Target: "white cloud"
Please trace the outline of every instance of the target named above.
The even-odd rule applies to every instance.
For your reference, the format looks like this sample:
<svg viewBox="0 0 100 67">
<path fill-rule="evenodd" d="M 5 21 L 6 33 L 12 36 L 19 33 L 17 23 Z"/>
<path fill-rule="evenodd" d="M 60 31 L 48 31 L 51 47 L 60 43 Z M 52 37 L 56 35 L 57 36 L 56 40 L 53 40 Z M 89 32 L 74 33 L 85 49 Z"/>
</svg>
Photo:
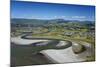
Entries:
<svg viewBox="0 0 100 67">
<path fill-rule="evenodd" d="M 87 17 L 85 16 L 72 16 L 72 18 L 81 19 L 85 19 Z"/>
</svg>

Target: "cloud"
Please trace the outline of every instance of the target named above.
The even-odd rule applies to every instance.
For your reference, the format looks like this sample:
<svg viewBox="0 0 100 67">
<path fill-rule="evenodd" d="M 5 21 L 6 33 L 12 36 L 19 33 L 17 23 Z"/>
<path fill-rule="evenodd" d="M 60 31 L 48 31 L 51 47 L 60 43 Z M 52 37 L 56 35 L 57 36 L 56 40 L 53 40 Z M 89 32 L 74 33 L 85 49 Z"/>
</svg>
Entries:
<svg viewBox="0 0 100 67">
<path fill-rule="evenodd" d="M 85 19 L 87 17 L 85 16 L 72 16 L 72 18 L 77 19 Z"/>
</svg>

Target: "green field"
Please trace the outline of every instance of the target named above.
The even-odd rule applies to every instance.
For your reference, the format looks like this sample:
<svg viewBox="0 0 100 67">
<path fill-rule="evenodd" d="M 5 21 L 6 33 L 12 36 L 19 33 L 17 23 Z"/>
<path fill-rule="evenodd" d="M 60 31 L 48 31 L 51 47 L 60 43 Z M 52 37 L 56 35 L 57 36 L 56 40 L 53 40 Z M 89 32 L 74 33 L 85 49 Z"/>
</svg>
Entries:
<svg viewBox="0 0 100 67">
<path fill-rule="evenodd" d="M 20 45 L 16 45 L 11 43 L 11 61 L 12 67 L 17 66 L 35 65 L 47 64 L 51 64 L 54 63 L 49 60 L 43 55 L 39 53 L 41 50 L 52 49 L 62 49 L 70 47 L 70 45 L 65 46 L 58 48 L 60 47 L 56 47 L 56 43 L 57 45 L 58 41 L 63 40 L 67 42 L 70 41 L 74 41 L 78 43 L 82 44 L 81 41 L 89 43 L 95 48 L 94 45 L 95 47 L 95 36 L 94 34 L 90 34 L 91 31 L 89 27 L 83 24 L 81 25 L 78 23 L 65 23 L 61 24 L 55 23 L 45 25 L 41 23 L 41 25 L 37 27 L 29 27 L 31 28 L 25 27 L 15 27 L 13 31 L 11 32 L 12 36 L 11 34 L 12 37 L 19 36 L 23 34 L 27 31 L 31 32 L 32 33 L 28 36 L 31 36 L 33 38 L 42 38 L 53 39 L 57 39 L 57 41 L 52 42 L 45 46 L 34 46 L 31 44 L 26 46 Z M 90 58 L 90 56 L 86 58 L 86 61 L 94 61 L 95 59 L 95 55 L 91 56 Z"/>
</svg>

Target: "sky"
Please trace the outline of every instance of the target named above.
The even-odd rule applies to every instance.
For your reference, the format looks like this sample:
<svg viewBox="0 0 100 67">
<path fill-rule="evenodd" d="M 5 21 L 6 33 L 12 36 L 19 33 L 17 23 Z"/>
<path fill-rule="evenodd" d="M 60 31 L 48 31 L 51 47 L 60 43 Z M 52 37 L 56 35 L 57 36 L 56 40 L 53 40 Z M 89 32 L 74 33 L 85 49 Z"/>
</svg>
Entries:
<svg viewBox="0 0 100 67">
<path fill-rule="evenodd" d="M 11 4 L 11 18 L 20 18 L 35 19 L 58 19 L 73 20 L 78 20 L 85 21 L 83 20 L 88 21 L 94 21 L 95 19 L 95 6 L 78 5 L 65 4 L 61 4 L 47 3 L 33 2 L 16 1 L 12 1 Z"/>
</svg>

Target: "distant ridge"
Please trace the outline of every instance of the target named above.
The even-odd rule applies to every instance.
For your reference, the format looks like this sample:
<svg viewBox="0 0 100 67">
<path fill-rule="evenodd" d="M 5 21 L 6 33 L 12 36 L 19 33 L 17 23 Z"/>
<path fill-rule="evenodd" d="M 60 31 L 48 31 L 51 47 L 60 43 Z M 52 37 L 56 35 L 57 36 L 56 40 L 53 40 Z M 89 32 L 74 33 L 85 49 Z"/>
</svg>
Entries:
<svg viewBox="0 0 100 67">
<path fill-rule="evenodd" d="M 24 24 L 22 23 L 27 24 L 42 24 L 55 23 L 71 23 L 69 22 L 73 23 L 77 22 L 83 24 L 94 24 L 96 22 L 94 21 L 89 21 L 85 20 L 85 21 L 76 20 L 72 20 L 58 19 L 51 19 L 49 20 L 45 19 L 47 20 L 43 19 L 33 19 L 19 18 L 12 18 L 11 20 L 11 24 L 12 23 Z"/>
</svg>

